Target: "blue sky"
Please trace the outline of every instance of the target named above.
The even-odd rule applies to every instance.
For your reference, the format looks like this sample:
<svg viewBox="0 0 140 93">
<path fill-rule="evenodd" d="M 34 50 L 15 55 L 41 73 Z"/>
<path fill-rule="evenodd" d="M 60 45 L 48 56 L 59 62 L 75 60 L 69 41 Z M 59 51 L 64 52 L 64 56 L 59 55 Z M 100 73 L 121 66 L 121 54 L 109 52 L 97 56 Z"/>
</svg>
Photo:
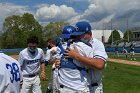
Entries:
<svg viewBox="0 0 140 93">
<path fill-rule="evenodd" d="M 0 27 L 2 27 L 3 22 L 5 18 L 5 17 L 13 15 L 21 15 L 24 13 L 29 12 L 27 13 L 32 13 L 37 20 L 38 20 L 41 25 L 46 25 L 51 21 L 64 21 L 69 23 L 73 25 L 77 22 L 83 20 L 89 21 L 92 26 L 92 29 L 110 29 L 110 22 L 111 18 L 113 20 L 112 22 L 113 28 L 117 28 L 123 31 L 126 29 L 126 20 L 128 17 L 128 27 L 130 28 L 135 27 L 139 27 L 140 25 L 140 16 L 139 18 L 140 12 L 140 4 L 139 0 L 94 0 L 0 0 Z"/>
</svg>

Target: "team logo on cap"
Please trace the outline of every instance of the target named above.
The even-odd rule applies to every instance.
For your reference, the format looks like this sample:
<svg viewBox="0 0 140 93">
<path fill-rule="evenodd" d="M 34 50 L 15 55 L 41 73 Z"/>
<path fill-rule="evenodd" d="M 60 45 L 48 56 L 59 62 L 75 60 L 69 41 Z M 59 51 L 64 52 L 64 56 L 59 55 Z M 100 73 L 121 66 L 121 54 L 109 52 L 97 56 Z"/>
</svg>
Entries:
<svg viewBox="0 0 140 93">
<path fill-rule="evenodd" d="M 87 26 L 86 31 L 88 31 L 89 30 Z"/>
<path fill-rule="evenodd" d="M 67 30 L 69 33 L 73 31 L 72 30 L 71 28 L 67 28 Z"/>
<path fill-rule="evenodd" d="M 75 26 L 77 32 L 79 29 L 76 25 L 76 28 Z"/>
</svg>

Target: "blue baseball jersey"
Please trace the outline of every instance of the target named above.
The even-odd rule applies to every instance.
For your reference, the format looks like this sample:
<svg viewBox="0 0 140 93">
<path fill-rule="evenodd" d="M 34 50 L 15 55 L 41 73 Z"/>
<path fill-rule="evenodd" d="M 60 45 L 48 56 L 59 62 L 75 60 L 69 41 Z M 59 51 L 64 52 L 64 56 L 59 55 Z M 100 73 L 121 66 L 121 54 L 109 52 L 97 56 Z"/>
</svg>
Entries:
<svg viewBox="0 0 140 93">
<path fill-rule="evenodd" d="M 71 89 L 77 90 L 80 91 L 87 89 L 87 88 L 89 84 L 87 75 L 82 75 L 80 70 L 78 69 L 66 68 L 60 67 L 58 77 L 58 81 L 60 85 L 63 85 Z M 91 47 L 82 42 L 76 42 L 78 43 L 74 43 L 70 45 L 70 48 L 74 49 L 72 48 L 75 46 L 77 48 L 79 53 L 83 56 L 84 56 L 92 58 L 93 56 L 93 51 Z M 80 62 L 76 60 L 73 60 L 73 63 L 77 66 L 81 68 L 87 68 L 85 65 Z M 66 50 L 66 47 L 65 48 Z M 67 62 L 66 63 L 67 65 Z"/>
</svg>

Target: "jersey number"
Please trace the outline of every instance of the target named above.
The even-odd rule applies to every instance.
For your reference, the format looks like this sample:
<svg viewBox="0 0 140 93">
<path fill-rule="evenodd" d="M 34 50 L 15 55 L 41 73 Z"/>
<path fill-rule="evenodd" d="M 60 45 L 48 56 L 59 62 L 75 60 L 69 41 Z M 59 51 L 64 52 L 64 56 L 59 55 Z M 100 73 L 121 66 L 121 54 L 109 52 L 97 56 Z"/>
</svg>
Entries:
<svg viewBox="0 0 140 93">
<path fill-rule="evenodd" d="M 10 79 L 12 84 L 14 81 L 18 82 L 16 81 L 20 81 L 20 74 L 18 65 L 15 63 L 11 63 L 13 64 L 6 64 L 6 68 L 9 70 L 10 70 L 11 76 Z"/>
</svg>

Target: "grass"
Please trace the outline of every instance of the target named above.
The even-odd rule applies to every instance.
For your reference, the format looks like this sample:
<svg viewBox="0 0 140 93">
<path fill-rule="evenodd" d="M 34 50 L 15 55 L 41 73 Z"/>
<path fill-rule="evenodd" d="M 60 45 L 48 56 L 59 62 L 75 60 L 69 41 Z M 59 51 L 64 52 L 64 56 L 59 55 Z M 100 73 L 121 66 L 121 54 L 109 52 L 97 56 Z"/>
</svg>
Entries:
<svg viewBox="0 0 140 93">
<path fill-rule="evenodd" d="M 140 67 L 136 66 L 134 66 L 123 64 L 116 63 L 112 62 L 108 62 L 107 65 L 106 69 L 104 70 L 103 71 L 103 83 L 104 93 L 140 93 L 139 91 L 140 91 L 139 87 L 140 85 L 140 75 L 139 70 L 140 72 Z M 46 91 L 47 86 L 48 86 L 49 81 L 41 81 L 42 91 L 42 93 L 45 93 Z M 51 65 L 49 65 L 46 68 L 47 76 L 50 80 L 51 69 Z M 124 55 L 120 55 L 118 58 L 119 59 L 129 60 L 130 59 L 125 59 Z M 108 54 L 110 58 L 117 58 L 114 54 Z M 136 54 L 137 61 L 140 61 L 140 54 Z M 17 53 L 13 53 L 11 54 L 15 54 Z M 11 55 L 10 52 L 9 55 Z M 30 93 L 32 93 L 31 90 Z"/>
<path fill-rule="evenodd" d="M 136 66 L 134 66 L 122 64 L 110 62 L 108 62 L 107 65 L 106 69 L 103 70 L 103 83 L 104 93 L 139 93 L 140 89 L 139 90 L 140 82 L 140 75 L 139 70 L 140 72 L 140 67 Z M 47 86 L 49 81 L 41 81 L 42 89 L 42 93 L 45 93 L 46 91 Z M 50 78 L 51 65 L 48 65 L 46 69 L 48 78 Z"/>
<path fill-rule="evenodd" d="M 46 81 L 41 81 L 42 93 L 46 93 L 46 90 L 50 79 L 51 73 L 52 65 L 48 65 L 46 68 L 46 72 L 48 80 Z"/>
<path fill-rule="evenodd" d="M 126 65 L 124 64 L 114 63 L 108 62 L 107 68 L 103 71 L 103 76 L 105 77 L 103 77 L 104 93 L 140 93 L 140 88 L 139 90 L 140 82 L 140 72 L 139 74 L 140 68 L 137 66 Z"/>
<path fill-rule="evenodd" d="M 11 55 L 19 55 L 19 53 L 17 52 L 6 52 L 8 53 L 4 53 L 10 56 Z"/>
<path fill-rule="evenodd" d="M 130 56 L 130 54 L 128 54 L 128 58 L 124 57 L 126 56 L 121 53 L 119 53 L 119 57 L 113 53 L 108 53 L 109 58 L 121 59 L 126 60 L 132 61 L 129 59 L 131 59 Z M 136 61 L 140 62 L 140 54 L 135 54 Z"/>
</svg>

